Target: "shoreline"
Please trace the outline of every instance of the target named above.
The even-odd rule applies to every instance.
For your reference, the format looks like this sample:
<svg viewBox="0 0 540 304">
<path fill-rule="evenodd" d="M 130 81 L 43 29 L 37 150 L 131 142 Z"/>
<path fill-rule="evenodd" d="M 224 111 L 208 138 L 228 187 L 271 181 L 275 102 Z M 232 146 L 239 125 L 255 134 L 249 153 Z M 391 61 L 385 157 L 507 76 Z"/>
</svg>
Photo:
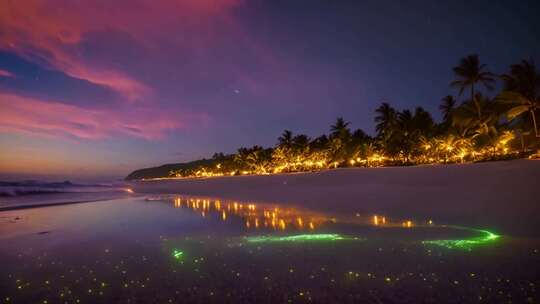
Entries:
<svg viewBox="0 0 540 304">
<path fill-rule="evenodd" d="M 53 203 L 45 203 L 41 204 L 39 203 L 35 204 L 17 205 L 5 207 L 0 207 L 0 212 L 11 211 L 21 210 L 28 209 L 41 208 L 48 207 L 61 206 L 77 204 L 89 203 L 105 201 L 112 200 L 116 198 L 112 198 L 110 199 L 98 199 L 94 200 L 74 201 L 65 202 Z"/>
<path fill-rule="evenodd" d="M 0 212 L 21 210 L 37 208 L 41 208 L 59 206 L 78 204 L 107 201 L 138 196 L 133 194 L 129 195 L 123 193 L 112 195 L 102 195 L 105 193 L 90 193 L 95 195 L 83 197 L 53 197 L 57 194 L 37 195 L 32 195 L 32 201 L 28 202 L 9 202 L 3 206 L 0 205 Z M 73 192 L 66 194 L 74 194 Z M 77 194 L 82 194 L 80 193 L 74 193 Z"/>
<path fill-rule="evenodd" d="M 524 159 L 517 160 L 462 164 L 367 168 L 345 168 L 313 172 L 302 172 L 293 174 L 253 175 L 188 179 L 167 179 L 130 182 L 135 192 L 143 194 L 175 194 L 267 203 L 277 203 L 303 207 L 326 212 L 345 214 L 357 213 L 380 214 L 405 218 L 413 216 L 417 218 L 432 219 L 440 223 L 462 224 L 476 227 L 495 228 L 498 232 L 522 235 L 540 235 L 540 223 L 536 220 L 540 214 L 540 188 L 538 184 L 540 177 L 540 161 Z"/>
</svg>

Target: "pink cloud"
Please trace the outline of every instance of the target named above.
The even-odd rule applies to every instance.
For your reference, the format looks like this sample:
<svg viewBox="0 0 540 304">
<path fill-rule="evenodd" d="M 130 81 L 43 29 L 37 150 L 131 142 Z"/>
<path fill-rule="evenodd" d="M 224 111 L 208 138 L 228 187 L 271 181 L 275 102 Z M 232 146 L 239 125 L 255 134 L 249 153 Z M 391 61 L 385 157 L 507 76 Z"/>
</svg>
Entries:
<svg viewBox="0 0 540 304">
<path fill-rule="evenodd" d="M 190 122 L 207 120 L 207 116 L 203 114 L 175 113 L 160 111 L 150 108 L 103 110 L 89 109 L 61 103 L 45 101 L 8 94 L 0 94 L 0 130 L 12 132 L 12 131 L 59 137 L 74 137 L 84 139 L 97 139 L 120 135 L 124 135 L 146 139 L 157 139 L 163 137 L 167 131 L 186 127 Z"/>
<path fill-rule="evenodd" d="M 187 28 L 195 28 L 203 30 L 217 19 L 221 20 L 226 19 L 228 10 L 239 4 L 240 0 L 190 0 L 178 1 L 170 0 L 162 1 L 144 0 L 76 2 L 68 0 L 59 0 L 52 3 L 38 0 L 8 1 L 0 1 L 0 49 L 14 52 L 31 60 L 45 61 L 53 68 L 61 71 L 73 77 L 83 79 L 98 85 L 106 86 L 123 95 L 127 101 L 138 101 L 152 94 L 152 89 L 132 75 L 120 70 L 116 67 L 105 66 L 97 62 L 91 62 L 73 47 L 81 42 L 85 33 L 106 30 L 115 30 L 128 33 L 140 43 L 150 48 L 154 47 L 150 41 L 157 35 L 162 35 L 164 29 Z"/>
<path fill-rule="evenodd" d="M 14 77 L 16 76 L 12 73 L 8 71 L 5 70 L 1 70 L 0 68 L 0 77 Z"/>
</svg>

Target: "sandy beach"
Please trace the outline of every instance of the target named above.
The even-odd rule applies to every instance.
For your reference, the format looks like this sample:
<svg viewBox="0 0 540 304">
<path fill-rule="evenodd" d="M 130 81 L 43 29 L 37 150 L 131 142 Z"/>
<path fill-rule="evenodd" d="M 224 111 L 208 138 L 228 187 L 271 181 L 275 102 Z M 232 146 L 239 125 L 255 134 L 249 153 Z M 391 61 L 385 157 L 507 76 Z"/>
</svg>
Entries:
<svg viewBox="0 0 540 304">
<path fill-rule="evenodd" d="M 141 181 L 133 183 L 134 191 L 141 193 L 169 193 L 271 203 L 276 202 L 307 207 L 323 211 L 343 214 L 348 213 L 366 213 L 383 214 L 402 218 L 413 217 L 420 219 L 431 219 L 440 222 L 488 228 L 515 236 L 540 236 L 540 223 L 538 219 L 540 212 L 540 161 L 530 160 L 507 161 L 470 164 L 440 165 L 405 167 L 366 168 L 337 169 L 313 173 L 286 174 L 263 176 L 245 176 L 199 179 Z"/>
</svg>

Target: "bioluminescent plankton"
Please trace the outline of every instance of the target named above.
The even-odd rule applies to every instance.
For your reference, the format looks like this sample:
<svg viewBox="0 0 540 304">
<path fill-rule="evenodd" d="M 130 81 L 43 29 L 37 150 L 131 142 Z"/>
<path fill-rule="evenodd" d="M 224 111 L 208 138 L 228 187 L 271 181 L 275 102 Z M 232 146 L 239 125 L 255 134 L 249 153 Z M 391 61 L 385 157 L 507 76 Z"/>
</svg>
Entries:
<svg viewBox="0 0 540 304">
<path fill-rule="evenodd" d="M 259 236 L 247 237 L 245 238 L 247 242 L 255 243 L 266 242 L 295 242 L 318 241 L 335 241 L 349 239 L 345 237 L 338 234 L 298 234 L 300 235 L 280 236 Z"/>
<path fill-rule="evenodd" d="M 176 259 L 181 259 L 183 255 L 183 251 L 182 251 L 175 249 L 174 249 L 172 253 L 172 256 Z"/>
<path fill-rule="evenodd" d="M 480 245 L 486 244 L 494 241 L 500 238 L 501 236 L 486 230 L 466 228 L 464 227 L 452 227 L 454 228 L 468 230 L 480 233 L 480 236 L 473 237 L 465 239 L 456 239 L 434 240 L 429 240 L 421 242 L 425 244 L 435 245 L 448 248 L 449 249 L 457 249 L 470 250 L 474 247 Z"/>
</svg>

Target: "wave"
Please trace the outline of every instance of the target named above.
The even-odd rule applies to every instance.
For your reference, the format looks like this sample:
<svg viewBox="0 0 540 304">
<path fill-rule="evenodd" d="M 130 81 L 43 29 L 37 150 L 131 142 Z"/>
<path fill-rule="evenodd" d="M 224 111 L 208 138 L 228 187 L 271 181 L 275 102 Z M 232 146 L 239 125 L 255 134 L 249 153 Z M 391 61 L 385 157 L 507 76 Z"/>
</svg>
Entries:
<svg viewBox="0 0 540 304">
<path fill-rule="evenodd" d="M 12 182 L 0 181 L 0 197 L 24 196 L 26 195 L 47 194 L 72 193 L 95 192 L 118 191 L 125 191 L 125 186 L 109 184 L 76 184 L 69 181 L 59 182 L 45 182 L 30 180 L 26 181 L 14 181 Z"/>
</svg>

